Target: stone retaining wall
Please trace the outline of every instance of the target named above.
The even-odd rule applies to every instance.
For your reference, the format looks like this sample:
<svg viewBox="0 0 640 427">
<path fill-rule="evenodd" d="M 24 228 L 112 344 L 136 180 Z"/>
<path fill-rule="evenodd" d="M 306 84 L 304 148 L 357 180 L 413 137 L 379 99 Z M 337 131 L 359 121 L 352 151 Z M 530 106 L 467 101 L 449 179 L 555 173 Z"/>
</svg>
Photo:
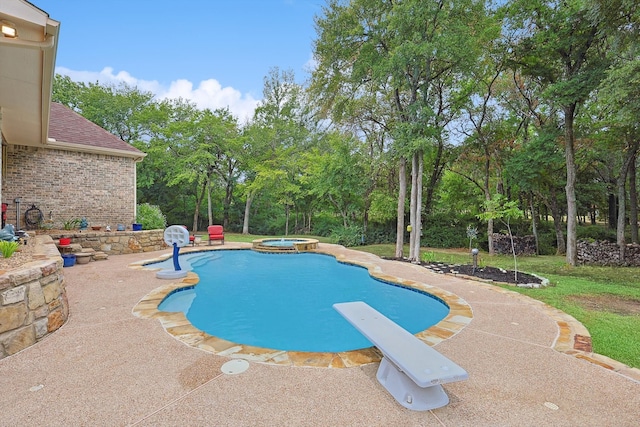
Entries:
<svg viewBox="0 0 640 427">
<path fill-rule="evenodd" d="M 625 250 L 625 259 L 621 261 L 619 246 L 615 243 L 604 241 L 595 241 L 593 242 L 577 241 L 577 259 L 579 264 L 597 265 L 604 266 L 640 266 L 640 245 L 636 244 L 627 244 Z"/>
<path fill-rule="evenodd" d="M 536 253 L 535 237 L 531 235 L 521 237 L 513 236 L 514 243 L 514 247 L 516 255 L 535 255 Z M 496 233 L 492 233 L 493 241 L 493 247 L 496 254 L 512 255 L 511 239 L 508 235 Z"/>
<path fill-rule="evenodd" d="M 35 260 L 28 263 L 18 269 L 10 271 L 0 275 L 0 359 L 12 355 L 37 342 L 61 327 L 66 321 L 68 317 L 68 304 L 65 289 L 62 259 L 50 236 L 35 236 Z"/>
<path fill-rule="evenodd" d="M 80 245 L 84 248 L 90 248 L 111 255 L 138 253 L 156 251 L 168 248 L 164 241 L 164 229 L 158 229 L 156 230 L 128 231 L 113 231 L 109 232 L 99 231 L 80 231 L 53 233 L 49 235 L 54 239 L 58 239 L 61 237 L 71 237 L 71 243 Z"/>
</svg>

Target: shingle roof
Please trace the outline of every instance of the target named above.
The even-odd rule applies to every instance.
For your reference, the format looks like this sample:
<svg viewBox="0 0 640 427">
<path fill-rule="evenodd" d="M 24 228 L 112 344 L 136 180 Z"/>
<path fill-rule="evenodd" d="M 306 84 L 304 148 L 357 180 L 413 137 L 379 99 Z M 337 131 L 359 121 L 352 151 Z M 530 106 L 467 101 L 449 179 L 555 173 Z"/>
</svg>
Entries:
<svg viewBox="0 0 640 427">
<path fill-rule="evenodd" d="M 49 130 L 49 138 L 53 138 L 55 141 L 101 148 L 101 149 L 125 151 L 142 155 L 145 154 L 141 151 L 65 106 L 59 103 L 51 102 Z"/>
</svg>

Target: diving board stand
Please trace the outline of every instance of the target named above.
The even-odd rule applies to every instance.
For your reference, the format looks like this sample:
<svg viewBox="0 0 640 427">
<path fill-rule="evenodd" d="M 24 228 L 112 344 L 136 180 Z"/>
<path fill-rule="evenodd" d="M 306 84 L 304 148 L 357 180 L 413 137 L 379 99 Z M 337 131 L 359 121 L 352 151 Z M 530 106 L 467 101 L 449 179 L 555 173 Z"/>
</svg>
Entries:
<svg viewBox="0 0 640 427">
<path fill-rule="evenodd" d="M 376 375 L 378 380 L 403 407 L 418 411 L 424 411 L 441 407 L 448 403 L 449 399 L 441 384 L 469 379 L 468 373 L 462 368 L 394 322 L 362 301 L 333 304 L 334 309 L 338 312 L 382 352 L 383 356 Z"/>
</svg>

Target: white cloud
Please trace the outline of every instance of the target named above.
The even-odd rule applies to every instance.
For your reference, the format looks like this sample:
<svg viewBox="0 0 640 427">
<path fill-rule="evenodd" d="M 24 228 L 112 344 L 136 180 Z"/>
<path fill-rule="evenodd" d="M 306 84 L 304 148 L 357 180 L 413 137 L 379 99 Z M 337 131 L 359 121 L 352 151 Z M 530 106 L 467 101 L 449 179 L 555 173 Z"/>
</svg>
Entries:
<svg viewBox="0 0 640 427">
<path fill-rule="evenodd" d="M 251 118 L 259 102 L 248 94 L 243 94 L 239 91 L 231 87 L 222 87 L 218 81 L 214 79 L 203 80 L 195 89 L 193 83 L 184 79 L 175 80 L 167 87 L 154 80 L 150 81 L 138 79 L 125 71 L 121 71 L 115 74 L 113 68 L 106 67 L 99 72 L 70 70 L 64 67 L 56 67 L 56 73 L 69 76 L 74 81 L 88 83 L 113 84 L 117 85 L 122 82 L 141 90 L 153 93 L 157 100 L 182 98 L 194 102 L 199 108 L 206 109 L 229 108 L 232 114 L 238 118 L 241 124 Z"/>
<path fill-rule="evenodd" d="M 313 54 L 311 54 L 309 59 L 303 66 L 303 70 L 309 74 L 310 74 L 317 69 L 318 63 L 316 59 L 314 58 Z"/>
</svg>

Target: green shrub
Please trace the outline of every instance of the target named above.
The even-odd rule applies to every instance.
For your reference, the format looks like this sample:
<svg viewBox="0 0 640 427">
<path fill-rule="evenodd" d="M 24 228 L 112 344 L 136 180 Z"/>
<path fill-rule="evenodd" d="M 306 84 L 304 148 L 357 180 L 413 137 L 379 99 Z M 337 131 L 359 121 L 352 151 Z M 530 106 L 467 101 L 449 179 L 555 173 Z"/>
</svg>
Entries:
<svg viewBox="0 0 640 427">
<path fill-rule="evenodd" d="M 158 206 L 147 203 L 137 205 L 137 210 L 136 219 L 137 223 L 142 224 L 142 228 L 146 230 L 158 229 L 162 229 L 166 227 L 166 218 Z"/>
<path fill-rule="evenodd" d="M 435 214 L 427 217 L 423 223 L 423 227 L 421 241 L 421 246 L 441 248 L 466 248 L 469 244 L 469 240 L 467 236 L 467 227 L 471 226 L 478 230 L 482 230 L 479 221 L 475 218 L 462 215 L 458 217 L 441 214 Z M 480 243 L 481 234 L 476 235 Z"/>
<path fill-rule="evenodd" d="M 332 230 L 339 228 L 342 221 L 334 215 L 323 213 L 319 213 L 312 218 L 312 227 L 311 234 L 319 236 L 329 236 L 332 234 Z"/>
<path fill-rule="evenodd" d="M 341 227 L 335 228 L 332 232 L 330 237 L 334 243 L 349 247 L 357 246 L 362 244 L 363 235 L 363 231 L 362 227 L 358 226 L 349 226 L 347 227 Z"/>
<path fill-rule="evenodd" d="M 14 241 L 0 241 L 0 251 L 2 254 L 4 258 L 10 258 L 13 254 L 18 248 L 19 247 L 19 243 Z"/>
<path fill-rule="evenodd" d="M 600 225 L 590 225 L 588 226 L 578 226 L 576 232 L 578 240 L 591 240 L 603 241 L 616 242 L 616 229 L 609 229 L 608 227 Z"/>
</svg>

